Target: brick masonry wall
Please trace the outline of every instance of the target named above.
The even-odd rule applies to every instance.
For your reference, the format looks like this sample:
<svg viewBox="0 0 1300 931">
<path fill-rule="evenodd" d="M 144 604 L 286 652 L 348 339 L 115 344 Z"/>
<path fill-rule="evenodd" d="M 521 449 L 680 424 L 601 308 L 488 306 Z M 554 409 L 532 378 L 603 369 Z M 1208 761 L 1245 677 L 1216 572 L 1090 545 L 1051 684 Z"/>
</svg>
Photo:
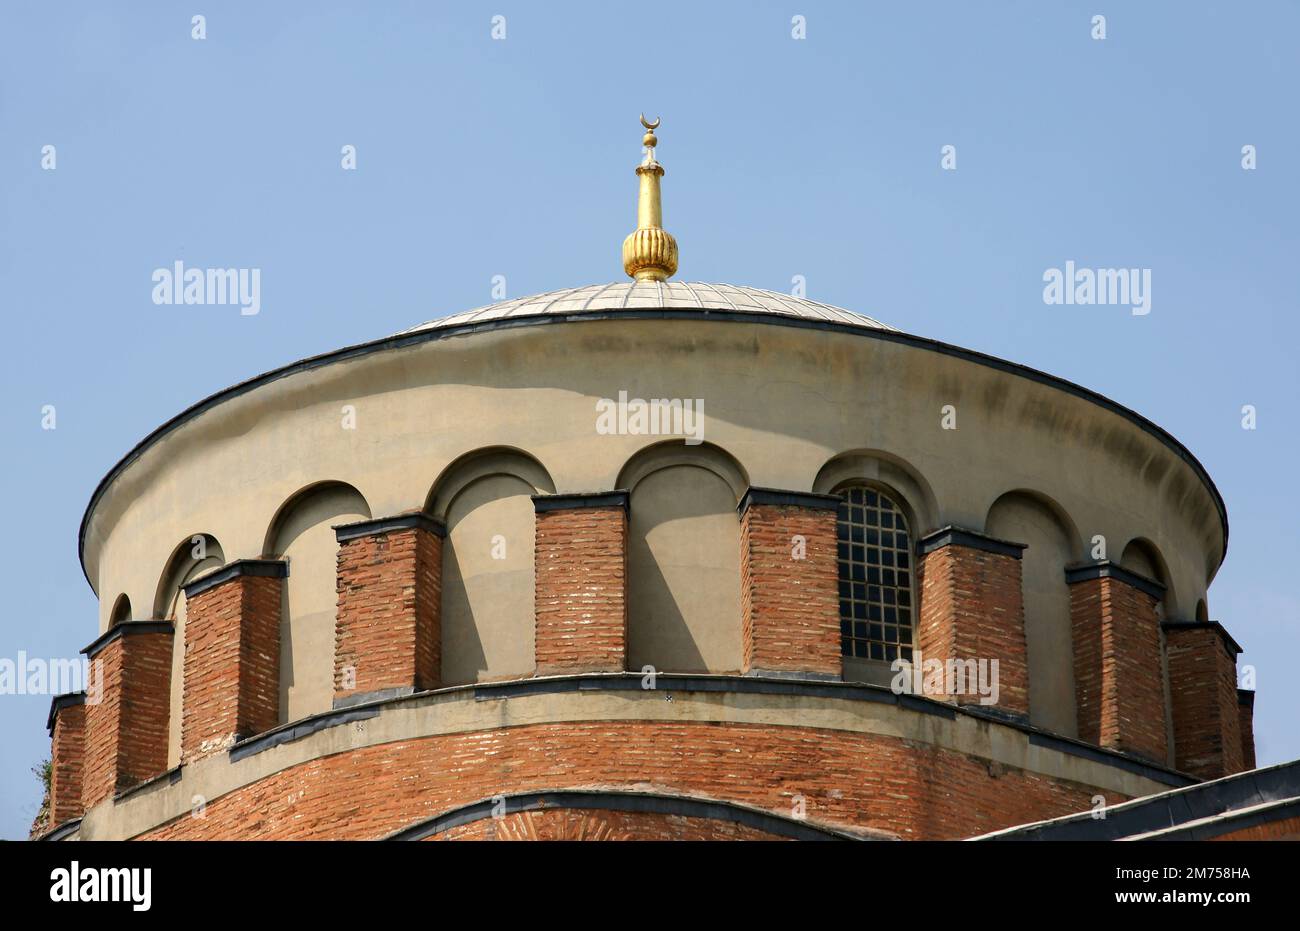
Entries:
<svg viewBox="0 0 1300 931">
<path fill-rule="evenodd" d="M 508 814 L 498 820 L 490 817 L 441 832 L 425 839 L 431 841 L 472 840 L 476 841 L 563 840 L 673 840 L 698 841 L 725 840 L 783 840 L 787 839 L 752 827 L 717 819 L 654 813 L 603 810 L 546 809 Z"/>
<path fill-rule="evenodd" d="M 1236 683 L 1236 658 L 1228 650 L 1216 628 L 1207 624 L 1203 627 L 1171 626 L 1166 628 L 1169 675 L 1177 768 L 1205 780 L 1243 771 L 1242 742 Z"/>
<path fill-rule="evenodd" d="M 443 539 L 439 534 L 422 527 L 406 527 L 341 541 L 337 559 L 337 587 L 338 599 L 334 662 L 335 700 L 359 694 L 399 688 L 436 689 L 441 683 L 441 575 Z"/>
<path fill-rule="evenodd" d="M 623 788 L 705 796 L 791 815 L 796 796 L 803 796 L 808 821 L 839 827 L 877 830 L 903 838 L 957 838 L 1088 809 L 1097 789 L 1006 767 L 966 755 L 887 736 L 822 729 L 749 724 L 650 722 L 576 722 L 521 726 L 395 742 L 314 759 L 208 802 L 203 819 L 184 815 L 142 836 L 163 839 L 204 838 L 373 839 L 492 795 L 561 788 Z M 1111 804 L 1127 799 L 1108 795 Z"/>
<path fill-rule="evenodd" d="M 1242 769 L 1247 770 L 1253 770 L 1257 767 L 1253 729 L 1253 705 L 1254 693 L 1249 691 L 1244 699 L 1239 689 L 1238 713 L 1239 729 L 1241 738 L 1242 756 Z"/>
<path fill-rule="evenodd" d="M 921 599 L 917 640 L 923 660 L 972 659 L 998 659 L 998 700 L 995 707 L 1025 718 L 1029 712 L 1027 655 L 1020 558 L 953 543 L 930 551 L 919 560 L 918 581 Z M 953 696 L 959 704 L 979 704 L 979 694 Z"/>
<path fill-rule="evenodd" d="M 50 789 L 50 815 L 48 824 L 52 827 L 73 818 L 80 817 L 83 812 L 82 802 L 85 741 L 86 707 L 83 703 L 62 707 L 56 714 L 52 739 Z"/>
<path fill-rule="evenodd" d="M 1070 583 L 1071 621 L 1075 660 L 1075 684 L 1079 738 L 1108 748 L 1125 751 L 1164 765 L 1168 757 L 1163 675 L 1161 664 L 1159 616 L 1155 597 L 1116 578 L 1104 576 Z"/>
<path fill-rule="evenodd" d="M 91 659 L 102 663 L 103 694 L 99 703 L 86 705 L 86 747 L 83 774 L 83 802 L 86 809 L 164 771 L 167 763 L 172 637 L 171 632 L 127 633 L 105 645 Z"/>
<path fill-rule="evenodd" d="M 836 544 L 836 510 L 823 508 L 751 503 L 741 517 L 741 611 L 744 672 L 792 672 L 839 678 L 842 672 Z M 803 538 L 802 559 L 795 559 L 796 535 Z"/>
<path fill-rule="evenodd" d="M 625 670 L 627 658 L 627 512 L 623 506 L 578 507 L 537 511 L 535 529 L 535 655 L 537 675 Z"/>
<path fill-rule="evenodd" d="M 182 714 L 181 763 L 186 763 L 228 747 L 236 741 L 276 727 L 279 713 L 280 621 L 283 579 L 242 574 L 187 599 Z"/>
</svg>

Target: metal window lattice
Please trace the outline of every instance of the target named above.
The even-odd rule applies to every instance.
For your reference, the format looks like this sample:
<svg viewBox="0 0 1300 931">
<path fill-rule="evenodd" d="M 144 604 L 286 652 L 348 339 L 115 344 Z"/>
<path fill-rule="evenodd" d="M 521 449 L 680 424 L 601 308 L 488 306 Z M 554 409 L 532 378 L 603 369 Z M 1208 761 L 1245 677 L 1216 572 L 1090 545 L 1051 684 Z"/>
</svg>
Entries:
<svg viewBox="0 0 1300 931">
<path fill-rule="evenodd" d="M 887 495 L 868 487 L 851 487 L 838 492 L 843 499 L 838 508 L 837 542 L 842 655 L 852 657 L 888 661 L 900 658 L 911 661 L 913 648 L 913 599 L 912 582 L 913 560 L 909 530 L 903 513 Z"/>
</svg>

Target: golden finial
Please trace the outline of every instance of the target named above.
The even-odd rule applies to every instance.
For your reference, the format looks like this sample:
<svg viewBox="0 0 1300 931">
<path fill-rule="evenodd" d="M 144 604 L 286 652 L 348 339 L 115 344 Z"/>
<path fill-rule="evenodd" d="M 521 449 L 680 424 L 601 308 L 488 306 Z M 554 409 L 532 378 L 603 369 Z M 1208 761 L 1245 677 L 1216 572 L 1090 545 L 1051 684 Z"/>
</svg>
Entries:
<svg viewBox="0 0 1300 931">
<path fill-rule="evenodd" d="M 655 158 L 655 148 L 658 142 L 655 132 L 662 120 L 658 118 L 651 123 L 641 114 L 640 121 L 646 132 L 641 143 L 645 148 L 645 156 L 636 170 L 640 180 L 638 206 L 638 228 L 626 238 L 623 245 L 623 262 L 625 273 L 637 280 L 666 280 L 676 272 L 678 264 L 678 248 L 674 237 L 662 228 L 662 210 L 660 190 L 660 179 L 665 172 Z"/>
</svg>

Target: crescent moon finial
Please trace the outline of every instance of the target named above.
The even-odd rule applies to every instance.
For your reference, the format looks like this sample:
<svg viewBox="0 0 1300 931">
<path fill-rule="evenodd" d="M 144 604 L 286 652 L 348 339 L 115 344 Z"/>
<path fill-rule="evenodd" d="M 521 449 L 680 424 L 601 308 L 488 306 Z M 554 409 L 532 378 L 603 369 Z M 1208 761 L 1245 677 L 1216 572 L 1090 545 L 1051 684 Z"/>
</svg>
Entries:
<svg viewBox="0 0 1300 931">
<path fill-rule="evenodd" d="M 644 128 L 652 131 L 658 128 L 661 122 L 661 118 L 657 118 L 651 123 L 647 121 L 643 112 L 640 116 L 640 120 Z"/>
</svg>

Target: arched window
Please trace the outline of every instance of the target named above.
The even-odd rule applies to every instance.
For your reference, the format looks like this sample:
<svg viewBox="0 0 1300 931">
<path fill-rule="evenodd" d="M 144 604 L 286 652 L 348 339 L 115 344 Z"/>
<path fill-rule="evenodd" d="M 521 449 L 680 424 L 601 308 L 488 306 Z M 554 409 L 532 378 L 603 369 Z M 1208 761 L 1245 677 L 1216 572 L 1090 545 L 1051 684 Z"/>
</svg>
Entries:
<svg viewBox="0 0 1300 931">
<path fill-rule="evenodd" d="M 907 520 L 901 508 L 886 494 L 870 486 L 851 486 L 837 491 L 843 499 L 838 509 L 837 540 L 842 656 L 889 662 L 899 658 L 912 661 L 915 627 L 912 543 Z"/>
</svg>

